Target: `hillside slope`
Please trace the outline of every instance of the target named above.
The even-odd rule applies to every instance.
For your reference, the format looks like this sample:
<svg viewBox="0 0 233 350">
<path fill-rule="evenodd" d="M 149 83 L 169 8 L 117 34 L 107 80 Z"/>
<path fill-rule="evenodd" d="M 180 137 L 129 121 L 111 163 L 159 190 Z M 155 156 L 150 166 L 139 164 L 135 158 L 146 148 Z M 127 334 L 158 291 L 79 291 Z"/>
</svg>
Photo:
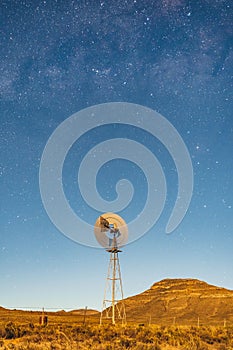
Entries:
<svg viewBox="0 0 233 350">
<path fill-rule="evenodd" d="M 190 324 L 197 325 L 197 323 L 204 324 L 223 325 L 227 322 L 233 324 L 233 291 L 224 288 L 213 286 L 201 281 L 194 279 L 166 279 L 152 285 L 152 287 L 144 292 L 132 297 L 125 299 L 126 313 L 129 320 L 140 322 L 151 322 L 161 324 Z"/>
</svg>

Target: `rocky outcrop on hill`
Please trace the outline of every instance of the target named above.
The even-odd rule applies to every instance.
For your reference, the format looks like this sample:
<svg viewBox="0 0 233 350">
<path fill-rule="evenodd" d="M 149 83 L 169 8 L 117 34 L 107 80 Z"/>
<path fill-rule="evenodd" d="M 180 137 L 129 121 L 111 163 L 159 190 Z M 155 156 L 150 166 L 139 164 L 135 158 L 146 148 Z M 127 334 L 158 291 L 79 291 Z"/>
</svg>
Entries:
<svg viewBox="0 0 233 350">
<path fill-rule="evenodd" d="M 233 291 L 211 285 L 195 279 L 166 279 L 152 285 L 152 287 L 144 292 L 135 296 L 125 299 L 127 318 L 140 322 L 151 322 L 161 324 L 194 324 L 192 325 L 205 324 L 222 325 L 228 323 L 233 323 Z"/>
</svg>

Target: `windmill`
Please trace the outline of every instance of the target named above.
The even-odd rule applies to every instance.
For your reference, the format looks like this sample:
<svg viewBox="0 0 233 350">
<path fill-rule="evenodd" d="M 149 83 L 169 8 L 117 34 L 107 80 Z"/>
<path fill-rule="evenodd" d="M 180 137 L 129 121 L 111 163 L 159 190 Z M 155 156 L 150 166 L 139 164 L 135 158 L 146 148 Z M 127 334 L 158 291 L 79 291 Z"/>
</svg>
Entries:
<svg viewBox="0 0 233 350">
<path fill-rule="evenodd" d="M 128 237 L 128 229 L 126 223 L 119 215 L 112 213 L 105 213 L 98 218 L 95 224 L 94 230 L 95 236 L 99 244 L 106 249 L 107 252 L 110 253 L 110 257 L 105 289 L 103 302 L 100 319 L 100 324 L 102 324 L 104 318 L 111 319 L 112 324 L 115 325 L 117 320 L 121 321 L 124 325 L 126 322 L 126 315 L 123 297 L 123 290 L 118 253 L 123 251 L 119 249 L 126 244 Z"/>
</svg>

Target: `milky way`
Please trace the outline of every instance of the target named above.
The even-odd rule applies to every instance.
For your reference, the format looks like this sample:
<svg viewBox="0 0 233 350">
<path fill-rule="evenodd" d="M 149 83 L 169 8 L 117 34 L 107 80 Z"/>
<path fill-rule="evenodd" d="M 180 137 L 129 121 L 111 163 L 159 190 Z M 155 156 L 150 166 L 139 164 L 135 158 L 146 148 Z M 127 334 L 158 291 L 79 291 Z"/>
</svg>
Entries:
<svg viewBox="0 0 233 350">
<path fill-rule="evenodd" d="M 233 57 L 233 16 L 232 1 L 222 0 L 95 1 L 3 1 L 0 6 L 0 28 L 1 42 L 0 83 L 1 153 L 0 173 L 1 179 L 1 265 L 0 272 L 4 287 L 2 293 L 4 305 L 8 307 L 33 304 L 65 306 L 90 303 L 97 307 L 102 291 L 102 285 L 95 276 L 89 279 L 84 276 L 92 274 L 92 264 L 96 264 L 104 276 L 106 255 L 78 246 L 61 236 L 49 220 L 41 202 L 38 181 L 39 164 L 44 147 L 50 135 L 58 125 L 72 114 L 86 107 L 100 103 L 118 101 L 130 102 L 147 106 L 163 114 L 176 128 L 185 141 L 192 158 L 195 180 L 193 197 L 190 208 L 184 222 L 170 240 L 162 236 L 165 216 L 154 230 L 158 235 L 149 234 L 137 244 L 130 246 L 125 261 L 129 268 L 125 272 L 128 282 L 126 293 L 131 294 L 146 288 L 159 278 L 180 276 L 201 278 L 233 289 L 232 276 L 233 263 L 230 248 L 233 242 L 232 230 L 233 188 L 232 184 L 233 164 L 232 152 L 233 148 L 232 97 Z M 78 150 L 81 157 L 92 142 L 91 136 L 85 139 L 69 157 L 65 174 L 66 190 L 75 209 L 81 215 L 92 215 L 83 203 L 79 206 L 73 189 L 77 169 L 72 167 Z M 131 215 L 137 215 L 136 208 L 141 206 L 145 182 L 141 173 L 134 179 L 131 170 L 124 171 L 142 189 Z M 51 296 L 58 287 L 57 298 L 49 298 L 35 291 L 39 286 L 39 279 L 47 284 Z M 103 173 L 102 193 L 112 192 L 112 185 L 107 181 L 112 175 L 107 167 Z M 157 142 L 154 146 L 162 153 L 161 160 L 166 171 L 171 167 L 171 162 Z M 174 198 L 176 177 L 171 173 L 168 177 L 168 187 Z M 64 284 L 59 290 L 61 275 L 69 286 L 70 303 L 66 301 Z M 135 252 L 142 254 L 143 262 L 136 275 L 134 264 L 137 260 Z M 67 278 L 74 275 L 85 280 L 83 290 L 79 289 L 78 281 Z M 91 286 L 96 280 L 98 292 L 95 299 L 91 292 Z M 106 129 L 101 135 L 94 135 L 95 140 L 106 138 Z M 92 254 L 94 258 L 84 262 L 87 254 Z M 134 137 L 148 142 L 143 134 Z M 131 134 L 127 129 L 121 131 L 123 136 Z M 173 203 L 168 202 L 167 215 Z M 151 249 L 156 245 L 156 255 Z"/>
</svg>

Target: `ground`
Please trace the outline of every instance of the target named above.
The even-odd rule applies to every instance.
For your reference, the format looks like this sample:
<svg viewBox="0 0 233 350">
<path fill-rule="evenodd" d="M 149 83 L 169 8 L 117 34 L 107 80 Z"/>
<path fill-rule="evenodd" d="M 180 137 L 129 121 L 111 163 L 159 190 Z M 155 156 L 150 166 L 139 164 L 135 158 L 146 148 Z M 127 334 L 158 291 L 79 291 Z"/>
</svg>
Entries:
<svg viewBox="0 0 233 350">
<path fill-rule="evenodd" d="M 34 313 L 16 311 L 3 313 L 0 322 L 0 349 L 31 350 L 84 350 L 88 349 L 101 350 L 122 350 L 126 349 L 139 350 L 172 350 L 176 349 L 185 350 L 233 350 L 233 327 L 231 326 L 198 326 L 164 326 L 152 324 L 134 324 L 132 320 L 126 325 L 118 324 L 113 326 L 109 323 L 103 323 L 100 327 L 98 314 L 94 315 L 88 315 L 84 321 L 83 315 L 61 314 L 48 314 L 48 326 L 43 326 L 39 325 L 40 312 Z"/>
</svg>

